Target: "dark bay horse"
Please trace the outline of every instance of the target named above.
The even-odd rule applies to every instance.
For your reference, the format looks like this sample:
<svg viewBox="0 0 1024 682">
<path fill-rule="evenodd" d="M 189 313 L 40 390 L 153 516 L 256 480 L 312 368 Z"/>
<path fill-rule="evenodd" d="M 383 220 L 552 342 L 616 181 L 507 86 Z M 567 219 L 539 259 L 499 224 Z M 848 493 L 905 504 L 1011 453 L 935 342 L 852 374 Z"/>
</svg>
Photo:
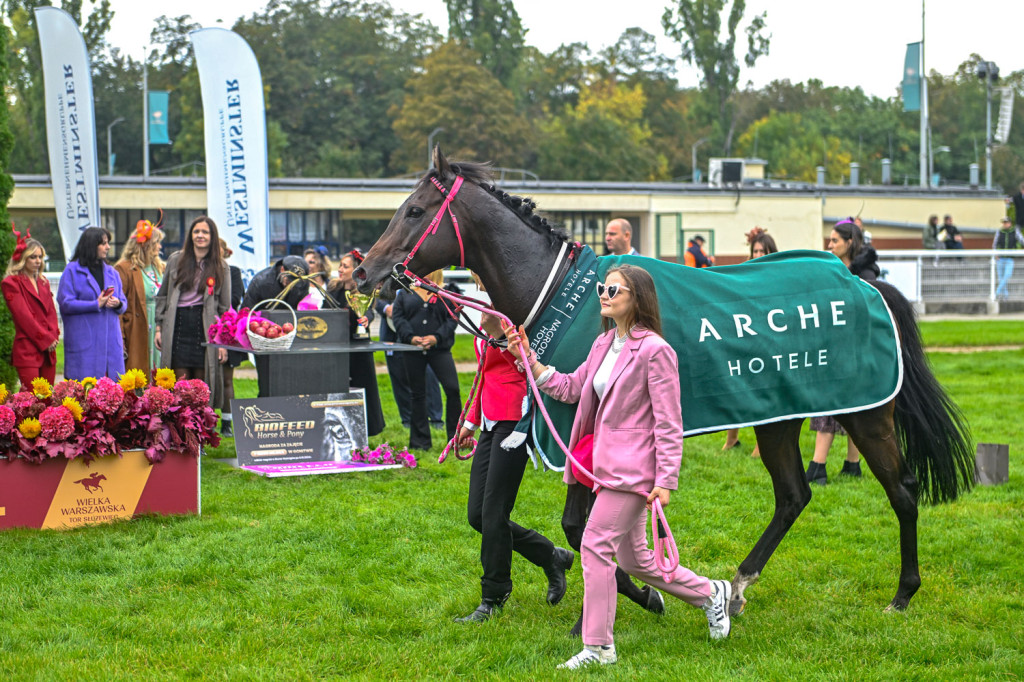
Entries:
<svg viewBox="0 0 1024 682">
<path fill-rule="evenodd" d="M 379 288 L 386 297 L 395 286 L 390 276 L 396 265 L 404 264 L 419 276 L 449 265 L 464 265 L 480 275 L 495 307 L 518 325 L 526 321 L 551 274 L 559 282 L 572 266 L 564 247 L 568 236 L 534 213 L 534 203 L 528 199 L 509 195 L 492 186 L 486 165 L 450 162 L 435 148 L 433 167 L 399 208 L 387 229 L 353 274 L 364 294 Z M 851 436 L 886 494 L 899 522 L 901 562 L 897 591 L 887 609 L 904 610 L 920 585 L 917 543 L 918 500 L 941 502 L 954 500 L 973 483 L 973 454 L 969 433 L 960 412 L 930 371 L 910 304 L 896 289 L 881 281 L 875 285 L 888 305 L 899 332 L 904 373 L 902 387 L 894 399 L 879 406 L 835 417 Z M 754 426 L 762 462 L 773 480 L 775 514 L 734 576 L 731 613 L 739 613 L 745 604 L 744 589 L 756 582 L 768 560 L 811 498 L 799 447 L 802 417 Z M 458 225 L 457 230 L 450 217 L 454 214 Z M 424 237 L 433 222 L 434 229 Z"/>
</svg>

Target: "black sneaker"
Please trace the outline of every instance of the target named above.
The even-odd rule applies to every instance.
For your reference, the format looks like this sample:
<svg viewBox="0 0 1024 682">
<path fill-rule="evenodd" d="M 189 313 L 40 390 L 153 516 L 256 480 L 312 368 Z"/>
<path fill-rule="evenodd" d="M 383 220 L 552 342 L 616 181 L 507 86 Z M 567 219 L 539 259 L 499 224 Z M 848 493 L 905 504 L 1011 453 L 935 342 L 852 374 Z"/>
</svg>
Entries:
<svg viewBox="0 0 1024 682">
<path fill-rule="evenodd" d="M 233 437 L 232 421 L 222 421 L 220 431 L 220 435 L 227 437 Z"/>
</svg>

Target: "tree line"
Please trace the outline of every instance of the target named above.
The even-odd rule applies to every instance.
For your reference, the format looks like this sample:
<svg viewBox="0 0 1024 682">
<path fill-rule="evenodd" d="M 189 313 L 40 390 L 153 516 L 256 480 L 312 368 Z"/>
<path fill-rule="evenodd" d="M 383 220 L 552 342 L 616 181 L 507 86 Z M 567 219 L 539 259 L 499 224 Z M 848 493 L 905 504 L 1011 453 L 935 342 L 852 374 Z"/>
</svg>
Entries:
<svg viewBox="0 0 1024 682">
<path fill-rule="evenodd" d="M 659 54 L 652 33 L 627 27 L 614 45 L 594 49 L 584 43 L 565 44 L 546 54 L 530 45 L 512 0 L 446 0 L 449 12 L 448 38 L 421 16 L 398 12 L 381 0 L 272 0 L 261 10 L 237 20 L 232 29 L 247 40 L 260 63 L 266 96 L 269 163 L 272 177 L 391 177 L 420 172 L 427 166 L 427 140 L 433 135 L 451 157 L 493 162 L 496 166 L 527 171 L 547 180 L 682 181 L 691 178 L 693 149 L 698 149 L 698 167 L 706 171 L 709 155 L 765 158 L 771 178 L 814 182 L 817 166 L 825 166 L 828 184 L 847 183 L 851 160 L 861 164 L 861 182 L 881 183 L 881 159 L 891 159 L 893 183 L 918 184 L 919 114 L 903 112 L 901 98 L 868 96 L 860 89 L 780 80 L 758 89 L 739 85 L 740 63 L 752 66 L 770 50 L 769 15 L 746 16 L 745 0 L 667 0 L 661 28 L 680 46 L 677 55 Z M 80 23 L 92 60 L 99 147 L 106 146 L 107 125 L 123 117 L 111 135 L 118 174 L 142 174 L 142 79 L 145 66 L 150 89 L 170 91 L 170 145 L 151 147 L 151 173 L 203 174 L 203 122 L 199 80 L 187 33 L 200 27 L 188 16 L 161 16 L 151 34 L 153 47 L 142 63 L 107 42 L 113 10 L 102 0 L 84 17 L 81 0 L 64 0 L 63 7 Z M 14 145 L 7 170 L 14 173 L 48 173 L 40 52 L 32 10 L 48 0 L 5 0 L 4 11 L 9 30 L 7 95 Z M 952 75 L 929 74 L 931 129 L 935 171 L 947 182 L 967 183 L 969 163 L 985 164 L 985 87 L 974 74 L 981 57 L 971 54 Z M 1017 105 L 1009 144 L 995 148 L 994 183 L 1011 193 L 1024 178 L 1024 123 Z M 696 67 L 702 79 L 698 88 L 680 87 L 674 69 L 679 59 Z M 1006 76 L 1001 83 L 1024 95 L 1024 71 Z"/>
</svg>

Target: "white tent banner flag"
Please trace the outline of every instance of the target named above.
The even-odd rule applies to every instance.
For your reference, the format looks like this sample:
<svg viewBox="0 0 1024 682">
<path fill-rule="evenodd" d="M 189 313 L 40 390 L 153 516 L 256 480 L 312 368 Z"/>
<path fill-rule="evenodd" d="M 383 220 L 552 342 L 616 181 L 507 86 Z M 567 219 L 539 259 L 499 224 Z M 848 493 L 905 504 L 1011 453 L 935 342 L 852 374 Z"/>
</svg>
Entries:
<svg viewBox="0 0 1024 682">
<path fill-rule="evenodd" d="M 216 222 L 220 235 L 234 252 L 230 262 L 241 269 L 244 282 L 248 283 L 254 274 L 269 264 L 269 209 L 265 111 L 261 74 L 254 54 L 243 38 L 231 31 L 217 27 L 190 32 L 200 78 L 204 115 L 208 215 Z"/>
<path fill-rule="evenodd" d="M 59 230 L 66 258 L 70 258 L 83 230 L 91 226 L 100 226 L 99 180 L 94 107 L 89 58 L 84 40 L 74 19 L 63 10 L 52 7 L 37 7 L 35 11 L 42 56 L 45 97 L 46 121 L 50 171 Z"/>
</svg>

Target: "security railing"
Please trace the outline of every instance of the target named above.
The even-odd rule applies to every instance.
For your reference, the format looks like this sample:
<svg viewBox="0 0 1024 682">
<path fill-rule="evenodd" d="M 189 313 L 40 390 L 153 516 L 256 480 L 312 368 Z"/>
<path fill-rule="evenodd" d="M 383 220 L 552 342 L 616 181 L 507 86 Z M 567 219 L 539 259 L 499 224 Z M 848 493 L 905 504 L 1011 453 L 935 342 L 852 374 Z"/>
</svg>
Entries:
<svg viewBox="0 0 1024 682">
<path fill-rule="evenodd" d="M 879 251 L 879 265 L 883 272 L 882 278 L 897 287 L 908 299 L 925 303 L 938 302 L 1024 301 L 1024 251 L 986 250 L 889 250 Z"/>
</svg>

